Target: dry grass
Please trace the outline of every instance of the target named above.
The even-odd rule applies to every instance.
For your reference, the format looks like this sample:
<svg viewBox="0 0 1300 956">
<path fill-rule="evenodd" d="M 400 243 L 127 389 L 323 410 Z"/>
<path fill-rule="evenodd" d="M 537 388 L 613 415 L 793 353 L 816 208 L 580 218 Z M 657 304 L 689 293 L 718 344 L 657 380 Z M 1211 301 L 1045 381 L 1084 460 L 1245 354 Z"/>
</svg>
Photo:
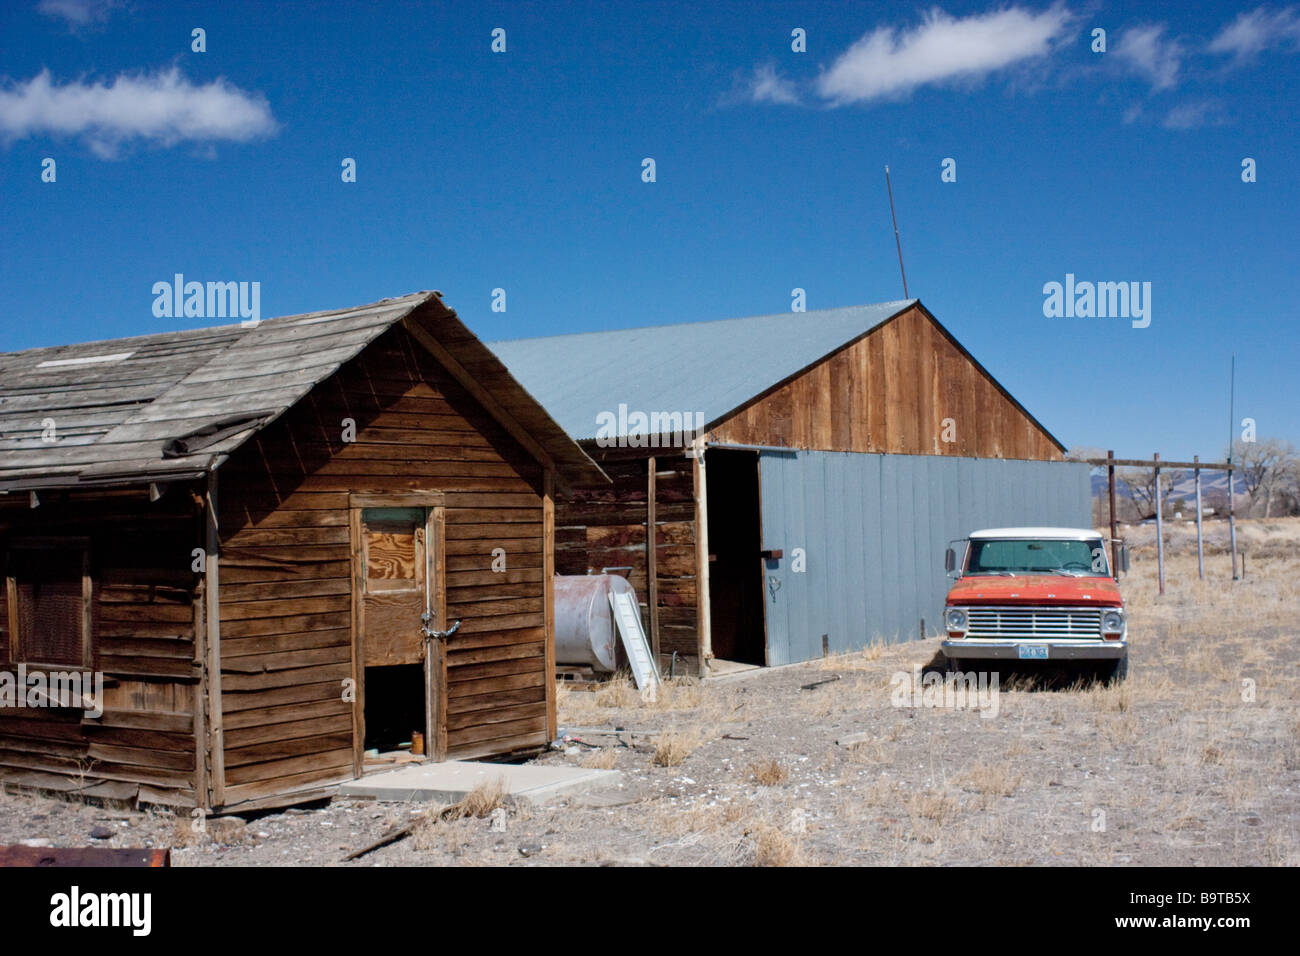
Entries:
<svg viewBox="0 0 1300 956">
<path fill-rule="evenodd" d="M 786 782 L 789 776 L 788 771 L 784 765 L 776 759 L 769 758 L 750 764 L 746 771 L 747 777 L 754 779 L 760 786 L 776 786 Z"/>
<path fill-rule="evenodd" d="M 756 825 L 748 835 L 753 847 L 753 865 L 764 867 L 785 867 L 806 865 L 800 845 L 780 828 L 766 823 Z"/>
<path fill-rule="evenodd" d="M 424 812 L 414 824 L 411 834 L 418 849 L 432 849 L 440 844 L 439 824 L 473 818 L 482 819 L 490 816 L 497 810 L 508 810 L 517 807 L 509 795 L 504 777 L 479 783 L 458 802 L 447 806 L 434 806 Z"/>
<path fill-rule="evenodd" d="M 250 844 L 251 840 L 244 819 L 230 817 L 209 817 L 205 819 L 187 816 L 177 816 L 173 821 L 170 846 L 175 847 L 194 847 L 212 844 L 227 846 Z"/>
<path fill-rule="evenodd" d="M 668 730 L 654 739 L 654 750 L 652 761 L 655 766 L 664 767 L 680 766 L 703 742 L 703 735 L 697 728 L 690 728 L 685 730 Z"/>
<path fill-rule="evenodd" d="M 958 778 L 957 782 L 964 787 L 986 796 L 1009 797 L 1021 783 L 1022 775 L 1004 762 L 997 762 L 980 765 L 967 771 Z"/>
<path fill-rule="evenodd" d="M 508 799 L 507 786 L 504 777 L 479 783 L 458 802 L 451 807 L 447 819 L 460 819 L 469 817 L 484 818 L 497 809 L 505 807 Z"/>
<path fill-rule="evenodd" d="M 961 804 L 956 795 L 946 788 L 913 790 L 904 794 L 902 801 L 902 806 L 909 819 L 912 838 L 924 843 L 935 843 L 949 826 L 961 816 Z"/>
<path fill-rule="evenodd" d="M 613 747 L 605 747 L 587 754 L 580 762 L 580 766 L 586 769 L 612 770 L 616 768 L 618 763 L 618 753 Z"/>
</svg>

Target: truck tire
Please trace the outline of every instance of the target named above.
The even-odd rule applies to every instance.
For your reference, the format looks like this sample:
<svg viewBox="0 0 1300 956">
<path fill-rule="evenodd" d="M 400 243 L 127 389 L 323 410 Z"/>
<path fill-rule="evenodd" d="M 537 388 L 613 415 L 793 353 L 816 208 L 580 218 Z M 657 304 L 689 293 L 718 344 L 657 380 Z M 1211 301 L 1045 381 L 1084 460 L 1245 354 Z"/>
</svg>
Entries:
<svg viewBox="0 0 1300 956">
<path fill-rule="evenodd" d="M 1128 675 L 1128 654 L 1127 649 L 1121 658 L 1103 665 L 1100 675 L 1102 681 L 1107 684 L 1112 684 L 1124 681 Z"/>
</svg>

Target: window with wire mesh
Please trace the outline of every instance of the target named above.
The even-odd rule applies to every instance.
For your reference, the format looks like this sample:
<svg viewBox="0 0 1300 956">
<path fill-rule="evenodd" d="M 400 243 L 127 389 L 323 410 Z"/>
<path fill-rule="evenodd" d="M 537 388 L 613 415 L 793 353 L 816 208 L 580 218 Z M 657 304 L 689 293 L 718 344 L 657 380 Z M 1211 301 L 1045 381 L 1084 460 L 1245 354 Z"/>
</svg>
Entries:
<svg viewBox="0 0 1300 956">
<path fill-rule="evenodd" d="M 85 620 L 86 601 L 83 588 L 84 552 L 80 547 L 64 548 L 17 548 L 10 552 L 8 575 L 14 600 L 15 648 L 10 652 L 14 659 L 29 663 L 79 665 L 83 663 L 86 643 Z"/>
</svg>

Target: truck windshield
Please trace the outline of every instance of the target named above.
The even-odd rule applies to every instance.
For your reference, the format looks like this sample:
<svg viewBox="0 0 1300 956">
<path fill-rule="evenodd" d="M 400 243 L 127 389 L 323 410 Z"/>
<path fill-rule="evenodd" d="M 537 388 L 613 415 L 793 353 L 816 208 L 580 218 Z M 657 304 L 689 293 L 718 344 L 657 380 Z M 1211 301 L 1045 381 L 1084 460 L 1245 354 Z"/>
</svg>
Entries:
<svg viewBox="0 0 1300 956">
<path fill-rule="evenodd" d="M 971 539 L 966 574 L 1068 573 L 1079 576 L 1105 576 L 1109 573 L 1102 541 L 1098 538 L 1085 540 L 1021 539 Z"/>
</svg>

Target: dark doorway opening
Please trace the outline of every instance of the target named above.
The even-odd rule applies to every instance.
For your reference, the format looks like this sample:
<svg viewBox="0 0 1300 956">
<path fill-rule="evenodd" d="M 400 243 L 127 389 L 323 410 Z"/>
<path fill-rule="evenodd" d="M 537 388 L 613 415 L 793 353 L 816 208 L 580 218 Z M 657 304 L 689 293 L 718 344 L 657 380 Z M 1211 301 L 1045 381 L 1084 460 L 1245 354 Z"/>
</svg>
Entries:
<svg viewBox="0 0 1300 956">
<path fill-rule="evenodd" d="M 366 667 L 365 671 L 364 719 L 365 725 L 365 749 L 386 753 L 396 751 L 411 752 L 414 733 L 424 735 L 426 723 L 425 692 L 425 676 L 423 664 Z"/>
<path fill-rule="evenodd" d="M 766 651 L 760 546 L 760 509 L 758 456 L 756 452 L 710 448 L 706 458 L 707 531 L 709 552 L 709 583 L 712 651 L 715 658 L 763 666 L 766 662 Z"/>
</svg>

